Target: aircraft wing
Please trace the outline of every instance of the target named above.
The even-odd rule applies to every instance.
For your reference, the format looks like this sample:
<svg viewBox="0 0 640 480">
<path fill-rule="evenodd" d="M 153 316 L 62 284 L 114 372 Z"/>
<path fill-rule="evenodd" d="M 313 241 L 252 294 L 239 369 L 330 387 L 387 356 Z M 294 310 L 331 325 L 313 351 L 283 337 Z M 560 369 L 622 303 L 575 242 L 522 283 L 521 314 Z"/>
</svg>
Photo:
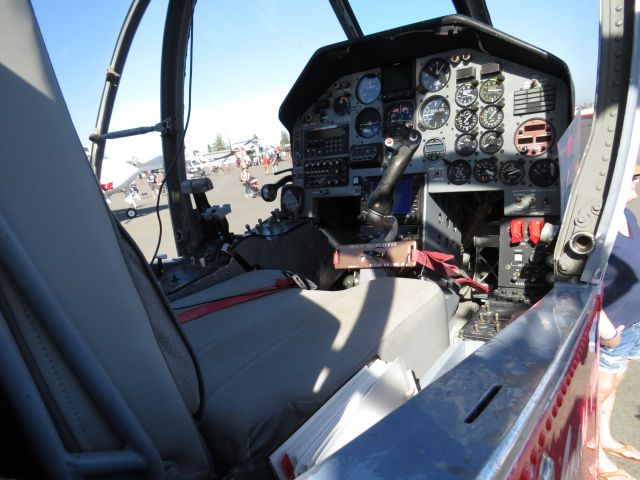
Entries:
<svg viewBox="0 0 640 480">
<path fill-rule="evenodd" d="M 103 164 L 100 181 L 101 186 L 104 191 L 118 190 L 124 188 L 136 179 L 140 171 L 138 167 L 125 162 L 109 158 L 105 158 Z"/>
</svg>

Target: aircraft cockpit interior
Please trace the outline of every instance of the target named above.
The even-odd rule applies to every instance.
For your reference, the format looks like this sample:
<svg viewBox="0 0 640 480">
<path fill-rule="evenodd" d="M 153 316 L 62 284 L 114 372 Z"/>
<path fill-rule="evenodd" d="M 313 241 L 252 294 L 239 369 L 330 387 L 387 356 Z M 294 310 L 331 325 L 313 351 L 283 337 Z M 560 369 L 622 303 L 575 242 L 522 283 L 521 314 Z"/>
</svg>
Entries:
<svg viewBox="0 0 640 480">
<path fill-rule="evenodd" d="M 377 276 L 423 276 L 432 274 L 410 260 L 413 251 L 437 252 L 474 285 L 455 289 L 460 299 L 471 299 L 482 308 L 461 323 L 460 338 L 487 340 L 548 291 L 553 283 L 553 242 L 561 212 L 558 141 L 573 118 L 572 82 L 566 65 L 560 59 L 459 15 L 416 24 L 321 48 L 312 56 L 280 107 L 280 118 L 291 136 L 292 169 L 285 178 L 263 187 L 263 199 L 273 201 L 280 192 L 280 205 L 276 215 L 259 224 L 233 246 L 235 263 L 254 268 L 282 268 L 303 274 L 325 290 L 346 289 Z M 178 298 L 194 290 L 179 288 L 174 274 L 172 285 L 163 280 L 168 291 Z M 312 243 L 318 255 L 312 259 L 303 250 Z M 217 272 L 214 282 L 226 278 Z"/>
<path fill-rule="evenodd" d="M 128 51 L 149 1 L 133 1 L 123 25 L 106 79 L 88 164 L 29 1 L 0 8 L 3 85 L 0 95 L 16 118 L 5 123 L 7 159 L 0 195 L 4 195 L 0 257 L 0 291 L 3 389 L 0 401 L 20 414 L 7 438 L 31 437 L 13 448 L 29 469 L 37 454 L 44 472 L 56 477 L 189 478 L 534 478 L 597 466 L 589 432 L 597 432 L 597 322 L 603 283 L 584 279 L 587 261 L 607 260 L 595 240 L 614 215 L 602 198 L 618 194 L 623 171 L 614 164 L 632 114 L 616 117 L 629 85 L 630 5 L 609 8 L 610 18 L 600 26 L 601 51 L 593 129 L 582 155 L 571 74 L 563 60 L 494 28 L 483 0 L 453 0 L 458 13 L 367 35 L 352 30 L 357 23 L 347 1 L 329 1 L 343 31 L 323 43 L 349 38 L 300 56 L 306 62 L 277 109 L 269 107 L 271 122 L 291 144 L 280 143 L 287 156 L 274 174 L 224 141 L 214 160 L 229 168 L 191 177 L 185 167 L 204 119 L 255 128 L 248 118 L 275 97 L 262 70 L 233 51 L 247 71 L 224 77 L 236 89 L 211 88 L 211 69 L 191 83 L 194 50 L 210 65 L 219 59 L 210 53 L 240 42 L 209 20 L 194 27 L 195 2 L 168 0 L 163 18 L 158 124 L 109 132 L 115 95 Z M 100 176 L 107 140 L 159 131 L 163 180 L 148 186 L 156 203 L 137 218 L 120 219 L 108 206 Z M 260 32 L 245 43 L 252 47 L 267 38 L 271 2 L 255 2 Z M 171 219 L 177 258 L 161 254 L 162 214 Z M 156 251 L 148 256 L 126 228 L 135 226 L 154 242 L 155 220 L 159 224 Z M 311 6 L 286 3 L 307 28 Z M 257 199 L 245 174 L 250 167 L 264 181 Z M 248 75 L 258 94 L 236 84 L 236 74 Z M 215 102 L 224 97 L 238 103 L 232 116 Z M 193 50 L 199 27 L 218 37 L 208 37 Z M 42 204 L 56 206 L 33 221 Z M 142 186 L 150 181 L 136 171 L 132 178 Z M 36 178 L 39 194 L 24 196 Z M 218 14 L 216 2 L 199 2 Z M 193 97 L 194 125 L 189 131 Z"/>
</svg>

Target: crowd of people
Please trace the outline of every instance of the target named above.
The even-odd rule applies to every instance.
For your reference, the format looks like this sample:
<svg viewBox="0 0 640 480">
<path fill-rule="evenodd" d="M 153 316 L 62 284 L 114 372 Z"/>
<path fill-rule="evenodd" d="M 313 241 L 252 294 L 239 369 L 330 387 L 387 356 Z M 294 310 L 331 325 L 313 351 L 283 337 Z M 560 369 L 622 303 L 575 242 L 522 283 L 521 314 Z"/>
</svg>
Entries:
<svg viewBox="0 0 640 480">
<path fill-rule="evenodd" d="M 210 170 L 212 174 L 230 173 L 232 169 L 240 170 L 240 180 L 246 198 L 254 198 L 258 196 L 261 186 L 258 180 L 250 172 L 249 167 L 261 165 L 267 175 L 278 172 L 280 162 L 288 159 L 288 153 L 279 147 L 268 147 L 258 152 L 253 150 L 247 151 L 243 148 L 237 149 L 233 154 L 233 161 L 227 161 L 222 164 L 213 164 Z M 159 195 L 164 195 L 166 191 L 162 184 L 164 178 L 163 169 L 140 172 L 138 179 L 123 189 L 125 201 L 131 208 L 136 209 L 141 199 L 139 186 L 146 183 L 153 198 L 157 199 Z"/>
<path fill-rule="evenodd" d="M 236 160 L 236 167 L 241 170 L 239 178 L 241 184 L 244 189 L 245 198 L 254 198 L 259 194 L 261 187 L 259 182 L 250 172 L 249 167 L 252 166 L 262 165 L 266 175 L 277 172 L 279 163 L 283 160 L 284 153 L 280 147 L 266 149 L 261 153 L 252 152 L 247 152 L 242 149 L 237 150 L 234 155 Z"/>
<path fill-rule="evenodd" d="M 287 154 L 279 147 L 268 147 L 261 152 L 247 151 L 240 149 L 235 152 L 236 164 L 237 168 L 242 168 L 244 166 L 253 166 L 262 165 L 263 168 L 266 174 L 270 174 L 273 172 L 277 172 L 279 163 L 284 160 Z"/>
<path fill-rule="evenodd" d="M 277 173 L 280 162 L 289 160 L 291 155 L 280 147 L 274 147 L 270 146 L 258 151 L 253 149 L 247 150 L 242 147 L 234 150 L 231 154 L 231 156 L 216 160 L 209 163 L 203 162 L 199 162 L 201 172 L 204 176 L 209 172 L 212 174 L 222 174 L 229 173 L 235 169 L 242 169 L 243 166 L 262 166 L 266 174 Z"/>
</svg>

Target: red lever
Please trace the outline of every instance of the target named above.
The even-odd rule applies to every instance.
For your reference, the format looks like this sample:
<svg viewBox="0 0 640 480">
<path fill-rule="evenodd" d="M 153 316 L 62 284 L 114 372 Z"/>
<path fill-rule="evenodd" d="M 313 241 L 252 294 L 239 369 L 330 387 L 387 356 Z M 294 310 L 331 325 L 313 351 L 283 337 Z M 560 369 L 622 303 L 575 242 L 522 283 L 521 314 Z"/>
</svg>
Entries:
<svg viewBox="0 0 640 480">
<path fill-rule="evenodd" d="M 530 241 L 534 244 L 538 244 L 540 240 L 541 230 L 545 223 L 543 219 L 533 219 L 529 221 L 528 228 L 528 233 Z"/>
<path fill-rule="evenodd" d="M 511 244 L 518 244 L 524 240 L 524 220 L 520 219 L 512 219 L 510 224 L 510 228 Z"/>
</svg>

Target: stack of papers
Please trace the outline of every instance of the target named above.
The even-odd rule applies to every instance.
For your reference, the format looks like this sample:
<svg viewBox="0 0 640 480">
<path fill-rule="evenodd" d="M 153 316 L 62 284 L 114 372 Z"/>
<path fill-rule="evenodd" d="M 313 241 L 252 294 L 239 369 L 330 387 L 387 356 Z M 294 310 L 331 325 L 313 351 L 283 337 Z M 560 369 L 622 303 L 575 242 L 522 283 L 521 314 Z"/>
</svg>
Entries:
<svg viewBox="0 0 640 480">
<path fill-rule="evenodd" d="M 303 425 L 270 456 L 270 463 L 279 480 L 287 480 L 297 477 L 341 448 L 401 405 L 417 393 L 418 389 L 412 374 L 406 368 L 399 358 L 389 364 L 379 359 L 360 371 L 335 394 Z"/>
</svg>

